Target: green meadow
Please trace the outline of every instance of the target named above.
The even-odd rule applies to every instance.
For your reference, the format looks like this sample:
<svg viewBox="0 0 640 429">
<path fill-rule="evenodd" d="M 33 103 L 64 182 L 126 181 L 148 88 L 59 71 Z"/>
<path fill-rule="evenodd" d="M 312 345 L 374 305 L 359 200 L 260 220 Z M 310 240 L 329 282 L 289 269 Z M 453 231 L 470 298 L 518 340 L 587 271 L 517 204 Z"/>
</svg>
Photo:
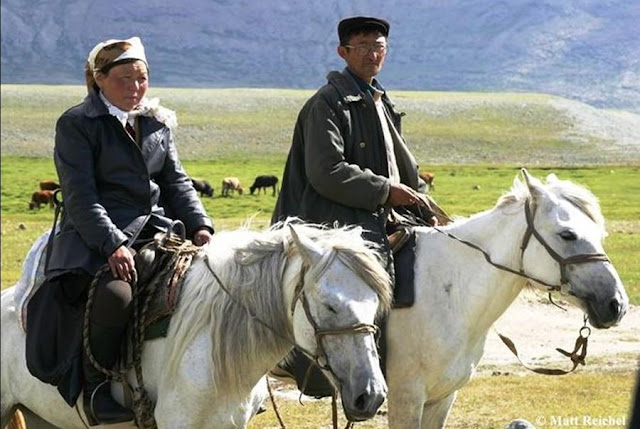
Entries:
<svg viewBox="0 0 640 429">
<path fill-rule="evenodd" d="M 422 169 L 436 174 L 433 196 L 450 215 L 466 216 L 492 207 L 501 194 L 509 190 L 522 166 L 541 179 L 551 173 L 587 186 L 600 200 L 609 233 L 604 246 L 625 284 L 633 305 L 640 305 L 640 154 L 601 136 L 584 131 L 572 115 L 555 108 L 556 97 L 540 94 L 394 92 L 390 93 L 405 116 L 403 124 L 405 136 Z M 208 180 L 216 189 L 213 198 L 201 198 L 218 229 L 233 229 L 249 222 L 252 228 L 267 227 L 276 198 L 270 194 L 249 195 L 248 189 L 257 174 L 281 175 L 297 113 L 312 91 L 268 89 L 187 89 L 153 88 L 149 95 L 160 97 L 164 105 L 177 111 L 179 122 L 175 140 L 188 175 Z M 85 91 L 82 86 L 32 86 L 2 85 L 1 134 L 1 280 L 3 289 L 17 282 L 23 260 L 33 240 L 52 225 L 53 211 L 47 207 L 29 211 L 28 202 L 39 181 L 56 178 L 52 157 L 55 121 L 65 109 L 81 101 Z M 511 418 L 524 417 L 533 422 L 537 416 L 570 416 L 587 413 L 626 417 L 634 378 L 632 371 L 617 373 L 580 372 L 563 378 L 528 376 L 478 377 L 461 390 L 452 412 L 450 428 L 503 428 Z M 293 402 L 285 406 L 285 421 L 289 427 L 312 428 L 330 425 L 330 409 L 326 403 L 314 402 L 302 407 Z M 246 191 L 243 195 L 219 196 L 221 179 L 228 176 L 238 176 Z M 251 428 L 278 427 L 272 413 L 266 413 L 253 421 Z M 357 426 L 364 428 L 384 428 L 383 416 Z"/>
</svg>

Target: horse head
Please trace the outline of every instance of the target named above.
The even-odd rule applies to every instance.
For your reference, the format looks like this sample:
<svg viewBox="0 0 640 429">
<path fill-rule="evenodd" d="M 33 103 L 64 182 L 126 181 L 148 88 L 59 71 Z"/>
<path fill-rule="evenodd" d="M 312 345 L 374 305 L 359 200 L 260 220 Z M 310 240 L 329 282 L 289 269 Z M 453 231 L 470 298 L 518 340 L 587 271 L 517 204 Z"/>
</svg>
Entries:
<svg viewBox="0 0 640 429">
<path fill-rule="evenodd" d="M 328 376 L 341 395 L 344 412 L 349 420 L 358 421 L 372 418 L 386 397 L 387 387 L 379 365 L 375 335 L 379 329 L 374 325 L 376 315 L 382 310 L 387 311 L 391 299 L 388 275 L 376 258 L 373 250 L 367 247 L 358 229 L 352 229 L 347 238 L 340 243 L 327 242 L 320 244 L 289 225 L 292 241 L 301 256 L 303 269 L 291 303 L 292 307 L 295 339 L 298 346 L 313 358 Z"/>
<path fill-rule="evenodd" d="M 620 277 L 604 251 L 603 242 L 606 235 L 603 218 L 598 201 L 592 193 L 585 188 L 567 180 L 560 180 L 553 174 L 549 175 L 544 183 L 532 177 L 523 168 L 522 172 L 526 185 L 525 207 L 528 225 L 522 245 L 522 267 L 524 272 L 531 273 L 535 278 L 546 279 L 545 285 L 552 284 L 559 286 L 551 288 L 560 291 L 569 302 L 579 307 L 588 315 L 589 321 L 595 328 L 608 328 L 618 323 L 627 311 L 629 301 Z M 536 237 L 529 241 L 529 237 Z"/>
</svg>

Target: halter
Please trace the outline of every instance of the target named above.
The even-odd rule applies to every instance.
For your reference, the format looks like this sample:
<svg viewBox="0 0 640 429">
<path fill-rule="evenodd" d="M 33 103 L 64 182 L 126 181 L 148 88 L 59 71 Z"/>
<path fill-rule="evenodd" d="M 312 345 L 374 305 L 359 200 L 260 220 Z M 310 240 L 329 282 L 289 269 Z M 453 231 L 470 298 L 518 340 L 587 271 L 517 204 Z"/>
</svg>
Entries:
<svg viewBox="0 0 640 429">
<path fill-rule="evenodd" d="M 535 228 L 534 223 L 534 219 L 535 213 L 532 213 L 530 207 L 530 198 L 527 198 L 524 205 L 527 227 L 520 247 L 521 251 L 520 266 L 519 270 L 494 262 L 491 258 L 490 254 L 476 244 L 460 238 L 452 234 L 437 227 L 431 227 L 436 231 L 470 247 L 482 253 L 488 263 L 497 268 L 525 278 L 548 287 L 550 292 L 555 291 L 561 291 L 563 285 L 570 285 L 566 275 L 566 265 L 577 264 L 598 261 L 610 261 L 607 255 L 603 253 L 594 253 L 580 254 L 564 258 L 551 247 L 544 239 Z M 546 249 L 548 253 L 560 266 L 560 284 L 553 284 L 532 276 L 525 273 L 524 268 L 524 253 L 530 241 L 531 236 L 535 237 L 542 246 Z"/>
<path fill-rule="evenodd" d="M 527 198 L 524 205 L 527 228 L 524 235 L 521 246 L 521 266 L 520 271 L 524 276 L 524 253 L 530 240 L 533 235 L 541 245 L 545 248 L 548 253 L 560 266 L 560 285 L 551 285 L 532 278 L 533 280 L 549 286 L 551 291 L 560 291 L 562 286 L 569 283 L 566 272 L 567 266 L 573 264 L 580 264 L 589 262 L 600 261 L 611 262 L 606 254 L 602 253 L 594 253 L 580 254 L 564 258 L 553 249 L 544 239 L 534 227 L 534 222 L 535 212 L 531 211 L 529 198 Z"/>
<path fill-rule="evenodd" d="M 236 298 L 217 275 L 208 262 L 208 256 L 204 256 L 207 260 L 205 264 L 216 280 L 224 292 L 237 304 L 245 308 L 245 309 L 252 319 L 266 328 L 279 337 L 296 347 L 306 355 L 321 369 L 331 372 L 336 379 L 338 378 L 334 371 L 330 367 L 327 356 L 321 341 L 323 337 L 331 335 L 340 335 L 364 333 L 378 335 L 379 329 L 376 325 L 363 323 L 359 323 L 339 328 L 327 329 L 321 329 L 311 314 L 305 292 L 305 277 L 309 266 L 303 262 L 299 279 L 294 292 L 294 298 L 291 305 L 291 314 L 293 315 L 298 299 L 302 302 L 306 317 L 313 328 L 319 354 L 314 354 L 296 343 L 291 339 L 276 330 L 257 316 L 242 302 Z M 322 358 L 325 363 L 320 363 Z"/>
<path fill-rule="evenodd" d="M 312 314 L 309 307 L 309 303 L 304 290 L 305 284 L 304 280 L 308 266 L 303 264 L 299 281 L 296 287 L 294 297 L 292 301 L 291 310 L 292 316 L 298 300 L 301 302 L 307 319 L 313 328 L 318 350 L 318 353 L 315 355 L 299 346 L 296 346 L 300 349 L 312 359 L 319 368 L 326 370 L 332 373 L 337 380 L 338 378 L 334 371 L 330 367 L 328 358 L 321 340 L 326 336 L 331 336 L 353 334 L 363 333 L 368 334 L 373 334 L 375 339 L 379 333 L 379 329 L 375 324 L 357 323 L 343 327 L 328 329 L 321 329 Z M 321 363 L 322 358 L 325 364 Z"/>
</svg>

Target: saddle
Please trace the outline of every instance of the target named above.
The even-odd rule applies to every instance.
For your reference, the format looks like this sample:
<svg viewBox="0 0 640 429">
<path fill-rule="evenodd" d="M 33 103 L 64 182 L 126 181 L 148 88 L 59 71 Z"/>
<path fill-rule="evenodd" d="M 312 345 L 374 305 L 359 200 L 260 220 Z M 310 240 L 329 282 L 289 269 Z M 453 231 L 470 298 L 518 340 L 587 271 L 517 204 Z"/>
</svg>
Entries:
<svg viewBox="0 0 640 429">
<path fill-rule="evenodd" d="M 171 316 L 175 310 L 182 286 L 187 271 L 191 265 L 193 258 L 199 253 L 201 249 L 178 235 L 170 232 L 156 235 L 154 240 L 143 247 L 134 257 L 138 277 L 136 286 L 141 298 L 137 300 L 137 309 L 140 316 L 139 321 L 142 325 L 134 328 L 143 330 L 145 340 L 166 336 Z"/>
<path fill-rule="evenodd" d="M 154 240 L 146 245 L 137 252 L 134 258 L 138 275 L 138 288 L 140 296 L 138 311 L 145 316 L 142 321 L 146 339 L 151 339 L 166 336 L 171 314 L 175 310 L 185 274 L 191 264 L 193 257 L 199 252 L 199 248 L 193 245 L 190 241 L 184 240 L 174 233 L 157 234 Z M 50 233 L 49 231 L 38 238 L 28 253 L 23 265 L 22 275 L 15 287 L 14 298 L 18 314 L 20 326 L 26 333 L 28 303 L 45 280 L 45 264 L 47 243 Z"/>
</svg>

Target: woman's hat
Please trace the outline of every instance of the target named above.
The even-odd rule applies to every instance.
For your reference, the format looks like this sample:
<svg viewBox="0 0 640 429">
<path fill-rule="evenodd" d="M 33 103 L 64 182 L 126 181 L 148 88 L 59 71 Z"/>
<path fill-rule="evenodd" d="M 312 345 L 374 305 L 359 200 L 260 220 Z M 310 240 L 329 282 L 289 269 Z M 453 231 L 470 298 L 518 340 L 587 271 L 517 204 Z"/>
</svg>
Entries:
<svg viewBox="0 0 640 429">
<path fill-rule="evenodd" d="M 98 43 L 91 51 L 87 60 L 89 69 L 93 74 L 104 69 L 106 66 L 126 60 L 141 60 L 148 66 L 143 45 L 139 37 L 132 37 L 125 40 L 112 39 Z"/>
</svg>

